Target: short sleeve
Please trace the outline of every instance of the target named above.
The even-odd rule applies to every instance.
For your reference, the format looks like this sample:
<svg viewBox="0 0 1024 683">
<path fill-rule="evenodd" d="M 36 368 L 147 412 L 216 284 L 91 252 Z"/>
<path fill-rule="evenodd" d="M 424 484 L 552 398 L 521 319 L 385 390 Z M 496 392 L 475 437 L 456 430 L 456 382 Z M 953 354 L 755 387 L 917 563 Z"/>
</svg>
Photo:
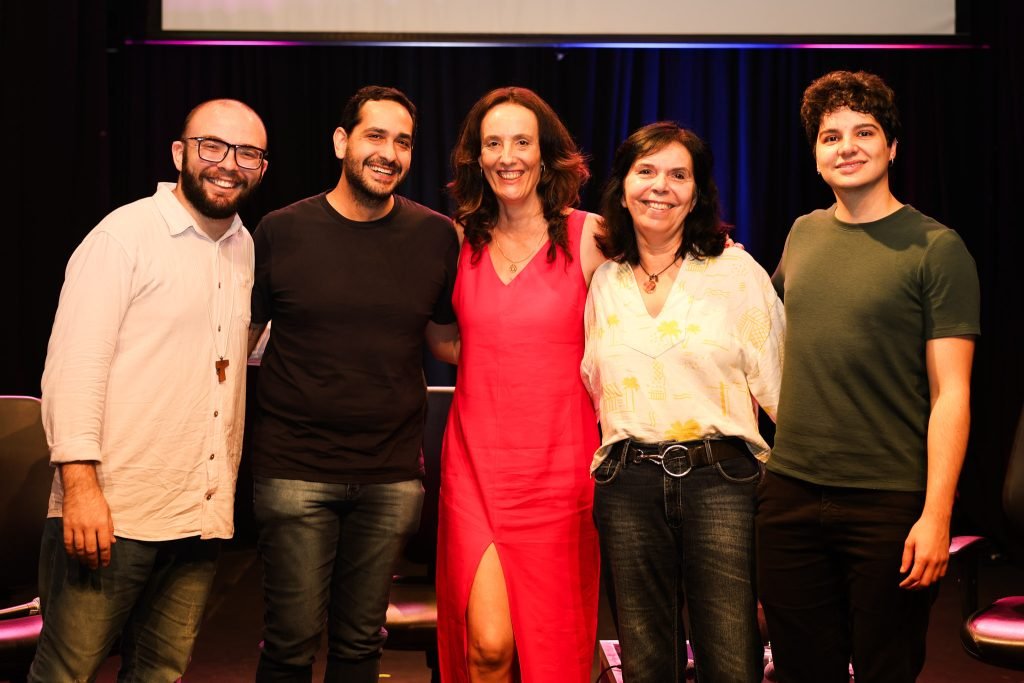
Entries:
<svg viewBox="0 0 1024 683">
<path fill-rule="evenodd" d="M 921 268 L 923 322 L 925 339 L 930 339 L 953 336 L 980 334 L 980 287 L 975 263 L 959 235 L 954 230 L 945 230 L 933 240 L 926 252 Z"/>
<path fill-rule="evenodd" d="M 444 283 L 434 308 L 431 318 L 432 322 L 439 325 L 445 325 L 457 322 L 452 302 L 452 298 L 457 270 L 459 247 L 457 235 L 454 226 L 449 223 L 448 228 L 448 242 L 444 254 Z"/>
<path fill-rule="evenodd" d="M 776 420 L 782 377 L 786 322 L 783 304 L 774 287 L 775 283 L 756 262 L 750 259 L 749 285 L 746 289 L 750 305 L 748 312 L 739 323 L 745 347 L 746 374 L 751 393 L 772 420 Z"/>
<path fill-rule="evenodd" d="M 787 236 L 782 255 L 776 268 L 771 277 L 771 283 L 780 299 L 784 298 L 785 284 L 785 275 L 786 259 L 790 241 L 792 234 L 792 228 L 790 232 Z"/>
</svg>

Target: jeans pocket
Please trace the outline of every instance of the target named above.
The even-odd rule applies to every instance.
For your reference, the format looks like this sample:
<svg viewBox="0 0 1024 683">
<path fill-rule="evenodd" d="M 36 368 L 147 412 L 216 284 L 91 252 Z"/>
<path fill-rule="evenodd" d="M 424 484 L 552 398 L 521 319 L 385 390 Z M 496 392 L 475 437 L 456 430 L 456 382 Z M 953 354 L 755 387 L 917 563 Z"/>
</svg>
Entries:
<svg viewBox="0 0 1024 683">
<path fill-rule="evenodd" d="M 714 467 L 723 478 L 733 483 L 740 484 L 749 484 L 758 482 L 762 476 L 764 469 L 763 464 L 752 456 L 747 457 L 737 457 L 715 463 Z"/>
<path fill-rule="evenodd" d="M 613 453 L 605 458 L 595 471 L 593 475 L 596 486 L 602 486 L 610 484 L 618 475 L 622 467 L 622 459 L 621 455 L 617 453 Z"/>
</svg>

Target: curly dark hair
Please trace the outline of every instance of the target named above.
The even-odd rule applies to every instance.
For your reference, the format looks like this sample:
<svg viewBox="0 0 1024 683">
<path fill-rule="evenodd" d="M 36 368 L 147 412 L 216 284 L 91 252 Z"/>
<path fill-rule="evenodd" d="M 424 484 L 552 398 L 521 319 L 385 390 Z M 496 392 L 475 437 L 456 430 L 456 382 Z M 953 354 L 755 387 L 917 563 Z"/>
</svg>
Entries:
<svg viewBox="0 0 1024 683">
<path fill-rule="evenodd" d="M 726 227 L 721 220 L 717 186 L 712 176 L 713 158 L 710 148 L 699 136 L 672 121 L 651 123 L 635 131 L 617 149 L 612 165 L 611 173 L 603 192 L 601 202 L 601 212 L 605 225 L 604 234 L 597 237 L 598 244 L 605 257 L 635 266 L 639 261 L 639 253 L 632 217 L 623 204 L 625 179 L 636 160 L 652 155 L 673 143 L 682 144 L 691 155 L 697 200 L 695 206 L 684 218 L 683 239 L 676 256 L 691 255 L 698 259 L 721 254 L 725 247 Z"/>
<path fill-rule="evenodd" d="M 481 124 L 486 114 L 499 104 L 512 103 L 528 108 L 537 117 L 540 140 L 540 148 L 544 169 L 536 190 L 541 201 L 551 243 L 546 256 L 549 262 L 555 259 L 558 247 L 571 260 L 568 244 L 566 208 L 578 206 L 581 188 L 590 176 L 586 161 L 564 125 L 551 107 L 539 96 L 528 88 L 510 86 L 492 90 L 475 103 L 463 121 L 457 144 L 450 155 L 454 178 L 447 187 L 456 204 L 454 218 L 463 228 L 466 240 L 473 250 L 473 263 L 480 258 L 482 247 L 492 240 L 492 231 L 498 220 L 498 201 L 488 183 L 482 176 L 479 161 L 481 150 Z"/>
<path fill-rule="evenodd" d="M 828 73 L 813 81 L 804 92 L 800 112 L 801 119 L 808 142 L 814 150 L 822 118 L 842 108 L 873 116 L 881 126 L 887 145 L 891 147 L 901 134 L 901 124 L 893 90 L 877 75 L 863 71 L 853 72 L 839 70 Z"/>
</svg>

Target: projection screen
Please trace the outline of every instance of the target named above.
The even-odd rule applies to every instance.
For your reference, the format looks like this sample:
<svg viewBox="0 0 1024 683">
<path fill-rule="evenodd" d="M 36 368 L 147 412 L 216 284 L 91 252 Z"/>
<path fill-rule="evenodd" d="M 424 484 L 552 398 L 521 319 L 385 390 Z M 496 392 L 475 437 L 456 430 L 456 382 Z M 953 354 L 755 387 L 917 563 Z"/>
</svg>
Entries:
<svg viewBox="0 0 1024 683">
<path fill-rule="evenodd" d="M 442 36 L 470 39 L 475 35 L 500 36 L 565 36 L 585 40 L 589 37 L 702 36 L 950 36 L 956 33 L 956 0 L 690 0 L 667 0 L 639 3 L 616 0 L 518 0 L 512 3 L 472 0 L 162 0 L 162 31 L 263 34 L 269 37 L 282 34 L 310 34 Z"/>
</svg>

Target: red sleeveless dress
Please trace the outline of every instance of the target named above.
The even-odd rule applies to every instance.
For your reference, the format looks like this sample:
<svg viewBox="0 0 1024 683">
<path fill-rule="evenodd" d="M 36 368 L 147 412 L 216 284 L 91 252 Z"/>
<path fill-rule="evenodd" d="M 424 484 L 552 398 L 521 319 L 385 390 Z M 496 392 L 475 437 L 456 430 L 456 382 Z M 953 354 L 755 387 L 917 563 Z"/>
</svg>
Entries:
<svg viewBox="0 0 1024 683">
<path fill-rule="evenodd" d="M 461 252 L 453 299 L 461 334 L 461 352 L 456 387 L 443 444 L 437 570 L 438 630 L 441 678 L 445 683 L 462 683 L 468 680 L 466 661 L 466 608 L 478 564 L 486 548 L 493 542 L 504 571 L 522 683 L 588 682 L 595 645 L 599 583 L 599 550 L 592 514 L 593 486 L 588 467 L 599 442 L 595 412 L 579 372 L 584 346 L 583 316 L 587 290 L 580 264 L 580 240 L 586 212 L 574 211 L 567 221 L 572 262 L 559 249 L 555 261 L 547 262 L 547 243 L 507 286 L 498 278 L 486 247 L 475 265 L 468 244 Z"/>
</svg>

